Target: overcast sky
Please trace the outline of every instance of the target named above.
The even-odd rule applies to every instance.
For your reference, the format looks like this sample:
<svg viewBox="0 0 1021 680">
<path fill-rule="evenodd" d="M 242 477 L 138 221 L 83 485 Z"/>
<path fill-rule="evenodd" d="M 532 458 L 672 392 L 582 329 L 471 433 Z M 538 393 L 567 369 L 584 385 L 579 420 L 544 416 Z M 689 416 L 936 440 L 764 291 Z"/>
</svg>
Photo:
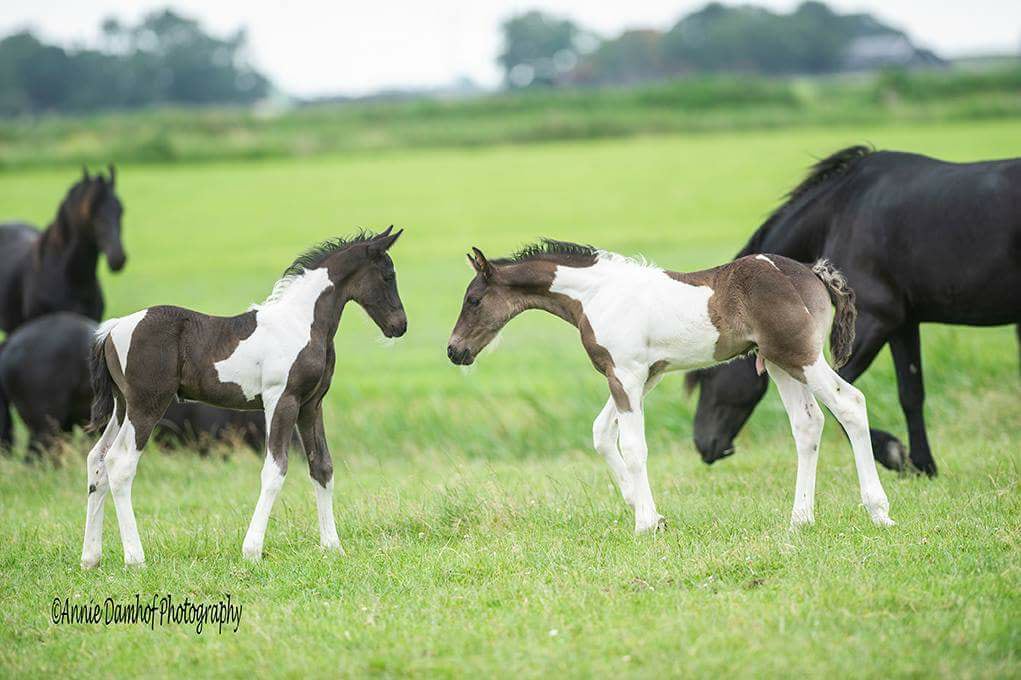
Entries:
<svg viewBox="0 0 1021 680">
<path fill-rule="evenodd" d="M 286 92 L 300 95 L 357 94 L 388 87 L 442 85 L 464 75 L 488 87 L 499 83 L 499 72 L 494 62 L 500 47 L 499 22 L 514 13 L 536 8 L 572 18 L 585 27 L 608 36 L 630 27 L 666 28 L 683 15 L 706 4 L 706 0 L 458 0 L 350 1 L 315 2 L 308 0 L 172 0 L 173 8 L 200 19 L 209 30 L 224 33 L 246 25 L 249 31 L 253 62 Z M 906 31 L 915 42 L 945 55 L 1017 51 L 1021 48 L 1021 0 L 832 0 L 827 4 L 842 12 L 871 12 L 882 20 Z M 101 19 L 112 14 L 128 22 L 169 2 L 156 0 L 3 0 L 0 33 L 4 34 L 30 26 L 48 38 L 68 44 L 94 41 Z M 755 4 L 789 12 L 800 0 L 755 0 Z"/>
</svg>

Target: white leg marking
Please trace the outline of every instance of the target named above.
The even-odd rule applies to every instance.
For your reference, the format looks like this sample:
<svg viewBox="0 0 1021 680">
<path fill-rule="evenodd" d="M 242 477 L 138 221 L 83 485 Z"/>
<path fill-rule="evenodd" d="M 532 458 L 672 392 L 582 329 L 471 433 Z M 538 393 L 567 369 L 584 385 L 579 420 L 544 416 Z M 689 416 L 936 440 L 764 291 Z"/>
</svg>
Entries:
<svg viewBox="0 0 1021 680">
<path fill-rule="evenodd" d="M 331 478 L 324 487 L 312 479 L 315 490 L 320 531 L 321 547 L 326 550 L 335 551 L 343 554 L 343 550 L 340 544 L 333 511 L 333 479 Z"/>
<path fill-rule="evenodd" d="M 100 563 L 102 551 L 102 534 L 105 498 L 110 487 L 104 458 L 115 440 L 119 430 L 117 415 L 117 404 L 115 399 L 113 413 L 102 435 L 88 454 L 86 465 L 88 490 L 85 528 L 81 561 L 82 568 L 89 569 L 96 567 Z"/>
<path fill-rule="evenodd" d="M 836 374 L 821 355 L 816 362 L 804 369 L 808 386 L 842 424 L 851 442 L 860 484 L 861 498 L 874 523 L 880 526 L 889 526 L 894 524 L 889 515 L 889 502 L 880 481 L 874 459 L 871 444 L 865 399 L 861 392 Z"/>
<path fill-rule="evenodd" d="M 261 560 L 265 534 L 271 510 L 284 481 L 286 468 L 281 468 L 277 463 L 268 445 L 267 452 L 261 475 L 261 488 L 259 498 L 243 543 L 243 556 L 252 561 Z M 266 438 L 267 444 L 272 441 L 272 423 L 276 405 L 282 391 L 278 389 L 263 395 L 266 423 Z"/>
<path fill-rule="evenodd" d="M 792 527 L 814 523 L 814 498 L 819 444 L 824 424 L 824 416 L 809 388 L 792 377 L 781 368 L 770 362 L 768 366 L 769 374 L 777 385 L 783 403 L 788 415 L 795 440 L 798 457 L 798 464 L 794 503 L 791 518 Z"/>
<path fill-rule="evenodd" d="M 626 465 L 618 447 L 618 441 L 619 431 L 616 408 L 612 396 L 593 423 L 593 437 L 595 449 L 603 456 L 610 468 L 612 476 L 626 503 L 633 509 L 634 501 L 630 478 Z"/>
<path fill-rule="evenodd" d="M 618 417 L 620 432 L 620 449 L 632 484 L 635 516 L 635 532 L 641 533 L 662 527 L 663 517 L 657 513 L 648 478 L 647 463 L 647 448 L 644 429 L 644 416 L 639 392 L 628 394 L 635 409 L 629 412 L 619 412 Z"/>
<path fill-rule="evenodd" d="M 141 452 L 136 449 L 135 429 L 127 413 L 124 424 L 119 430 L 105 460 L 110 489 L 114 502 L 122 543 L 126 565 L 142 565 L 145 560 L 132 507 L 131 494 L 132 484 Z"/>
</svg>

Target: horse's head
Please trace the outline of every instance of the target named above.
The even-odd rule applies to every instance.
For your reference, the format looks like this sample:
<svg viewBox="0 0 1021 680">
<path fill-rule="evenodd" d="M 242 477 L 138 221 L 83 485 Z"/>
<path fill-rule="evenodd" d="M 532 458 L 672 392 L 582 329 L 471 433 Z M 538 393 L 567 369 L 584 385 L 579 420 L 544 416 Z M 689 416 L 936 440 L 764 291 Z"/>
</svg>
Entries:
<svg viewBox="0 0 1021 680">
<path fill-rule="evenodd" d="M 521 279 L 524 265 L 501 266 L 491 263 L 479 249 L 472 247 L 472 253 L 466 256 L 476 274 L 466 289 L 460 313 L 449 340 L 447 351 L 449 359 L 456 365 L 470 365 L 484 348 L 492 341 L 509 320 L 525 308 L 523 297 L 530 282 Z"/>
<path fill-rule="evenodd" d="M 756 374 L 753 358 L 743 358 L 732 362 L 705 369 L 689 372 L 686 377 L 686 385 L 689 391 L 699 388 L 699 394 L 694 423 L 694 443 L 704 462 L 710 464 L 734 453 L 733 440 L 765 393 L 768 386 L 768 377 Z"/>
<path fill-rule="evenodd" d="M 116 272 L 122 269 L 126 261 L 126 257 L 121 238 L 121 224 L 124 210 L 115 190 L 116 171 L 112 163 L 108 170 L 109 174 L 106 178 L 100 173 L 90 177 L 87 169 L 83 167 L 83 176 L 70 193 L 65 205 L 72 224 L 78 228 L 83 236 L 92 239 L 96 246 L 105 256 L 111 270 Z"/>
<path fill-rule="evenodd" d="M 392 234 L 392 225 L 377 236 L 368 239 L 351 249 L 352 259 L 342 267 L 346 296 L 361 305 L 387 338 L 403 336 L 407 329 L 407 317 L 397 289 L 396 275 L 393 262 L 387 251 L 402 234 L 404 229 Z M 331 279 L 336 274 L 331 266 Z"/>
</svg>

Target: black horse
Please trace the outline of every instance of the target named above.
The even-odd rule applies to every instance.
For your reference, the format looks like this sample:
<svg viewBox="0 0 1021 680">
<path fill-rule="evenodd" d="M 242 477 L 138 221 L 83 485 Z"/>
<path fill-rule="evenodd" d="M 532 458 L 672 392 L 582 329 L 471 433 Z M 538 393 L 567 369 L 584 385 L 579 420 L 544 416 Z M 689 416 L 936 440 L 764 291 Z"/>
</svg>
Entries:
<svg viewBox="0 0 1021 680">
<path fill-rule="evenodd" d="M 58 312 L 29 321 L 8 337 L 0 357 L 0 448 L 14 445 L 9 405 L 14 407 L 25 423 L 29 433 L 29 452 L 40 457 L 62 433 L 70 432 L 75 425 L 84 426 L 89 422 L 93 395 L 90 379 L 88 358 L 93 344 L 96 323 L 87 317 L 69 312 Z M 205 453 L 212 441 L 241 442 L 258 451 L 263 449 L 265 427 L 263 413 L 234 411 L 195 403 L 174 403 L 160 421 L 154 435 L 159 442 L 168 445 L 186 445 Z"/>
<path fill-rule="evenodd" d="M 121 240 L 122 205 L 115 192 L 115 169 L 111 164 L 108 177 L 92 176 L 85 169 L 80 181 L 73 185 L 59 206 L 56 217 L 47 229 L 41 232 L 28 224 L 16 223 L 0 225 L 0 330 L 9 333 L 30 319 L 55 311 L 72 311 L 98 321 L 103 315 L 104 301 L 96 273 L 99 252 L 104 253 L 112 271 L 123 269 L 126 259 Z"/>
<path fill-rule="evenodd" d="M 805 262 L 827 257 L 842 271 L 857 294 L 858 320 L 851 358 L 839 373 L 851 382 L 864 372 L 887 341 L 894 360 L 901 405 L 908 423 L 911 464 L 931 476 L 938 472 L 927 438 L 923 414 L 924 391 L 918 324 L 928 322 L 985 326 L 1021 323 L 1021 159 L 957 164 L 908 153 L 881 151 L 854 145 L 814 164 L 808 176 L 752 236 L 738 257 L 755 253 L 775 253 Z M 688 377 L 689 388 L 701 387 L 694 427 L 694 443 L 707 464 L 733 453 L 733 440 L 767 389 L 767 378 L 756 374 L 753 357 L 692 373 Z M 872 430 L 875 458 L 889 468 L 904 469 L 904 446 L 889 433 Z"/>
</svg>

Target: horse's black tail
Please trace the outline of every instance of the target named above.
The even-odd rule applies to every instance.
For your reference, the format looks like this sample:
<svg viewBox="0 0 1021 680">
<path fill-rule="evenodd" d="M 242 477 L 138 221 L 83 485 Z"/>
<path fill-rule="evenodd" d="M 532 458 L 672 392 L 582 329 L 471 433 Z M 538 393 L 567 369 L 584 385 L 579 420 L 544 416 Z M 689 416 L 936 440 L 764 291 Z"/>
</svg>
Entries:
<svg viewBox="0 0 1021 680">
<path fill-rule="evenodd" d="M 89 432 L 98 431 L 106 425 L 113 413 L 115 405 L 114 400 L 114 383 L 106 359 L 105 345 L 110 331 L 119 319 L 110 319 L 100 325 L 96 332 L 92 349 L 90 355 L 90 369 L 93 398 L 91 410 L 91 421 L 85 429 Z"/>
<path fill-rule="evenodd" d="M 821 258 L 811 269 L 826 287 L 836 311 L 831 329 L 830 345 L 834 368 L 839 368 L 846 364 L 850 357 L 855 336 L 855 323 L 857 315 L 855 293 L 849 286 L 843 274 L 827 260 Z"/>
<path fill-rule="evenodd" d="M 13 445 L 13 423 L 10 410 L 9 401 L 3 386 L 2 380 L 0 380 L 0 452 L 9 451 Z M 6 341 L 0 343 L 0 356 L 2 356 L 3 349 Z"/>
</svg>

